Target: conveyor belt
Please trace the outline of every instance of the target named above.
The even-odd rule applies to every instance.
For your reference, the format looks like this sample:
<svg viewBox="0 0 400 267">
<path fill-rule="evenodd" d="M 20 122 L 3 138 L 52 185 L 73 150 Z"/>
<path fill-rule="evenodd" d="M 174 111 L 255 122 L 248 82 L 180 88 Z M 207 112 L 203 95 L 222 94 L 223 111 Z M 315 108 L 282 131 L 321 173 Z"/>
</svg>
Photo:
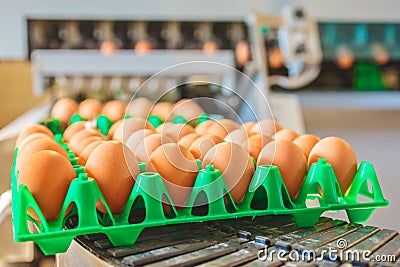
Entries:
<svg viewBox="0 0 400 267">
<path fill-rule="evenodd" d="M 243 266 L 352 266 L 400 266 L 400 236 L 396 231 L 369 226 L 363 226 L 323 217 L 319 221 L 314 227 L 298 229 L 295 225 L 290 216 L 268 216 L 256 218 L 243 218 L 235 220 L 226 220 L 158 227 L 144 230 L 135 245 L 115 248 L 103 234 L 86 235 L 76 238 L 77 245 L 66 253 L 58 256 L 63 263 L 72 262 L 67 259 L 73 257 L 76 265 L 76 259 L 82 259 L 78 264 L 84 265 L 84 257 L 79 257 L 80 253 L 88 252 L 96 257 L 97 261 L 105 266 Z M 345 254 L 357 253 L 364 256 L 363 252 L 369 252 L 368 257 L 352 258 Z M 311 256 L 306 258 L 294 258 L 302 253 Z M 326 255 L 326 251 L 338 251 L 333 255 Z M 265 261 L 261 259 L 264 255 L 269 255 Z M 380 262 L 384 255 L 386 261 Z"/>
</svg>

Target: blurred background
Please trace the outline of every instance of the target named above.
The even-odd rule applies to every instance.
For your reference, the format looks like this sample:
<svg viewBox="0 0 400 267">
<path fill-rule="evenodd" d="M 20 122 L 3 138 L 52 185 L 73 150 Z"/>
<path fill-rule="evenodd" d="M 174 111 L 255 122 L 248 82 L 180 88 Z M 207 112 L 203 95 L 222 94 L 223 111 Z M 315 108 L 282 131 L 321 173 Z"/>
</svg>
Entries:
<svg viewBox="0 0 400 267">
<path fill-rule="evenodd" d="M 226 102 L 246 121 L 252 118 L 240 104 L 236 93 L 245 96 L 245 101 L 259 113 L 267 107 L 257 102 L 256 84 L 269 101 L 274 115 L 285 127 L 322 136 L 336 135 L 345 139 L 353 146 L 359 160 L 366 160 L 374 164 L 385 195 L 390 201 L 390 208 L 377 210 L 367 223 L 400 231 L 398 152 L 400 148 L 400 14 L 400 2 L 395 0 L 367 1 L 348 0 L 330 1 L 307 0 L 303 1 L 254 0 L 206 1 L 201 2 L 177 0 L 167 1 L 56 1 L 0 0 L 0 158 L 2 162 L 0 172 L 0 193 L 9 188 L 12 157 L 16 134 L 27 125 L 45 119 L 54 100 L 65 95 L 79 99 L 90 97 L 102 100 L 117 99 L 128 101 L 146 79 L 166 67 L 188 61 L 204 60 L 217 62 L 243 72 L 256 83 L 252 84 L 235 72 L 227 72 L 211 69 L 207 70 L 208 81 L 223 85 L 219 87 L 205 83 L 195 86 L 191 84 L 178 86 L 166 99 L 171 101 L 184 97 L 211 96 Z M 191 74 L 171 73 L 147 85 L 141 92 L 150 98 L 165 87 L 169 88 L 196 80 Z M 28 244 L 17 244 L 11 242 L 0 242 L 0 258 L 5 262 L 24 261 L 20 252 L 29 251 Z M 9 217 L 0 226 L 0 236 L 12 240 L 11 221 Z M 224 110 L 214 107 L 214 112 L 224 114 Z M 231 88 L 233 92 L 224 92 L 223 86 Z M 345 219 L 343 213 L 330 215 Z M 29 259 L 32 253 L 22 253 Z"/>
</svg>

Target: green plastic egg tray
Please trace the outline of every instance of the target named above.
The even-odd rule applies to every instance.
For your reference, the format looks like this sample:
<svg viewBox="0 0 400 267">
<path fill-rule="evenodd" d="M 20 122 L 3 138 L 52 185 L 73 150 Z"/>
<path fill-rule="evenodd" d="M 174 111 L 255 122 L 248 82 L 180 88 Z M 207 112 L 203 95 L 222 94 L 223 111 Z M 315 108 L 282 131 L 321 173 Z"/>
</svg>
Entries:
<svg viewBox="0 0 400 267">
<path fill-rule="evenodd" d="M 342 192 L 332 167 L 322 158 L 311 166 L 296 199 L 291 200 L 278 168 L 274 166 L 257 166 L 243 201 L 238 206 L 234 203 L 220 171 L 209 165 L 204 169 L 200 170 L 185 207 L 178 210 L 171 204 L 169 213 L 165 214 L 162 202 L 156 199 L 166 199 L 171 203 L 171 199 L 162 179 L 158 173 L 144 172 L 145 164 L 140 164 L 141 173 L 137 177 L 124 211 L 118 215 L 112 214 L 95 180 L 88 178 L 82 166 L 73 165 L 78 161 L 70 151 L 71 162 L 78 177 L 71 182 L 58 219 L 53 221 L 46 221 L 38 205 L 26 186 L 17 182 L 17 174 L 13 164 L 11 185 L 12 191 L 12 209 L 15 241 L 35 241 L 46 255 L 66 252 L 73 238 L 80 235 L 96 233 L 104 233 L 114 246 L 133 245 L 143 229 L 156 226 L 246 217 L 291 214 L 298 227 L 312 227 L 324 212 L 346 210 L 350 222 L 358 223 L 365 222 L 376 208 L 387 206 L 388 202 L 383 195 L 373 165 L 364 161 L 359 166 L 350 188 L 344 196 Z M 76 216 L 78 220 L 76 228 L 66 228 L 66 222 L 72 216 Z M 199 198 L 207 203 L 205 213 L 196 213 Z M 42 222 L 36 222 L 26 213 L 29 207 L 33 208 Z M 96 210 L 96 200 L 103 201 L 108 213 L 104 214 Z M 132 222 L 132 214 L 140 210 L 145 214 L 140 222 Z M 69 152 L 68 145 L 62 143 L 60 134 L 54 138 Z M 29 220 L 36 226 L 37 232 L 31 233 L 28 224 Z M 73 207 L 67 216 L 64 216 L 72 202 Z M 309 200 L 320 204 L 310 207 Z M 17 148 L 14 157 L 14 165 L 17 154 Z M 217 199 L 209 204 L 209 199 Z"/>
</svg>

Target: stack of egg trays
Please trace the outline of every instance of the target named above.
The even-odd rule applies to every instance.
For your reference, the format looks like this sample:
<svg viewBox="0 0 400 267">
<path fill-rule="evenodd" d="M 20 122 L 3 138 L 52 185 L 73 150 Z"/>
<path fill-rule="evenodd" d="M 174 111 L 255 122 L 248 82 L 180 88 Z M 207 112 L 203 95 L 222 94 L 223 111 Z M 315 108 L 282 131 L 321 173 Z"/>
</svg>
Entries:
<svg viewBox="0 0 400 267">
<path fill-rule="evenodd" d="M 271 215 L 292 215 L 294 220 L 298 227 L 312 227 L 324 212 L 346 210 L 350 222 L 358 223 L 365 222 L 376 208 L 387 206 L 388 202 L 383 196 L 373 165 L 365 161 L 361 162 L 349 190 L 343 195 L 332 167 L 323 157 L 316 163 L 312 164 L 296 199 L 291 200 L 278 168 L 274 166 L 258 166 L 253 176 L 246 194 L 242 202 L 238 206 L 234 203 L 226 184 L 220 171 L 209 165 L 204 169 L 200 170 L 188 199 L 186 207 L 178 210 L 172 205 L 169 215 L 164 213 L 162 201 L 157 200 L 163 198 L 172 203 L 171 199 L 161 176 L 156 173 L 144 172 L 145 164 L 140 164 L 141 172 L 137 178 L 124 210 L 120 215 L 113 215 L 95 181 L 87 176 L 82 166 L 76 165 L 77 160 L 69 149 L 67 144 L 62 143 L 62 136 L 56 134 L 55 138 L 67 151 L 77 176 L 71 183 L 64 202 L 58 219 L 53 221 L 46 221 L 38 205 L 26 186 L 22 184 L 17 184 L 17 174 L 15 170 L 15 160 L 19 151 L 15 150 L 11 184 L 12 192 L 12 209 L 15 240 L 19 242 L 28 241 L 35 241 L 46 255 L 66 252 L 74 237 L 81 235 L 96 233 L 105 233 L 114 246 L 133 245 L 144 228 L 175 224 L 248 217 Z M 217 199 L 208 204 L 207 214 L 199 215 L 194 212 L 198 198 Z M 143 221 L 136 223 L 130 223 L 129 218 L 134 210 L 145 207 L 145 216 Z M 78 216 L 78 224 L 76 228 L 65 228 L 65 222 L 73 215 Z M 109 214 L 103 214 L 96 210 L 96 203 L 99 200 L 103 202 Z M 34 220 L 26 213 L 29 207 L 33 208 L 40 218 L 40 223 Z M 28 224 L 29 220 L 37 227 L 37 233 L 30 232 Z M 319 200 L 319 206 L 307 207 L 307 201 Z M 74 207 L 68 215 L 64 216 L 71 203 Z M 364 201 L 358 201 L 362 195 Z"/>
</svg>

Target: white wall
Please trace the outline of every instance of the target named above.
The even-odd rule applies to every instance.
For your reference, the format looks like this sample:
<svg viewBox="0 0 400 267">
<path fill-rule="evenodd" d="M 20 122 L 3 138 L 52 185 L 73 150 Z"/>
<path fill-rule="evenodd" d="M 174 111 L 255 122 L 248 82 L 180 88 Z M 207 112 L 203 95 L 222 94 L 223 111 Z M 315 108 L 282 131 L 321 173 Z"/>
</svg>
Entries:
<svg viewBox="0 0 400 267">
<path fill-rule="evenodd" d="M 26 18 L 100 19 L 165 19 L 188 20 L 206 19 L 215 20 L 242 20 L 249 12 L 272 13 L 278 13 L 284 4 L 293 3 L 300 3 L 307 8 L 320 20 L 327 21 L 378 21 L 382 22 L 391 21 L 400 21 L 400 1 L 392 0 L 367 0 L 363 1 L 355 0 L 290 0 L 286 1 L 276 0 L 205 0 L 201 1 L 189 0 L 148 0 L 144 1 L 122 0 L 111 1 L 97 0 L 61 0 L 57 1 L 47 0 L 0 0 L 0 59 L 25 59 L 27 54 L 26 29 Z"/>
</svg>

